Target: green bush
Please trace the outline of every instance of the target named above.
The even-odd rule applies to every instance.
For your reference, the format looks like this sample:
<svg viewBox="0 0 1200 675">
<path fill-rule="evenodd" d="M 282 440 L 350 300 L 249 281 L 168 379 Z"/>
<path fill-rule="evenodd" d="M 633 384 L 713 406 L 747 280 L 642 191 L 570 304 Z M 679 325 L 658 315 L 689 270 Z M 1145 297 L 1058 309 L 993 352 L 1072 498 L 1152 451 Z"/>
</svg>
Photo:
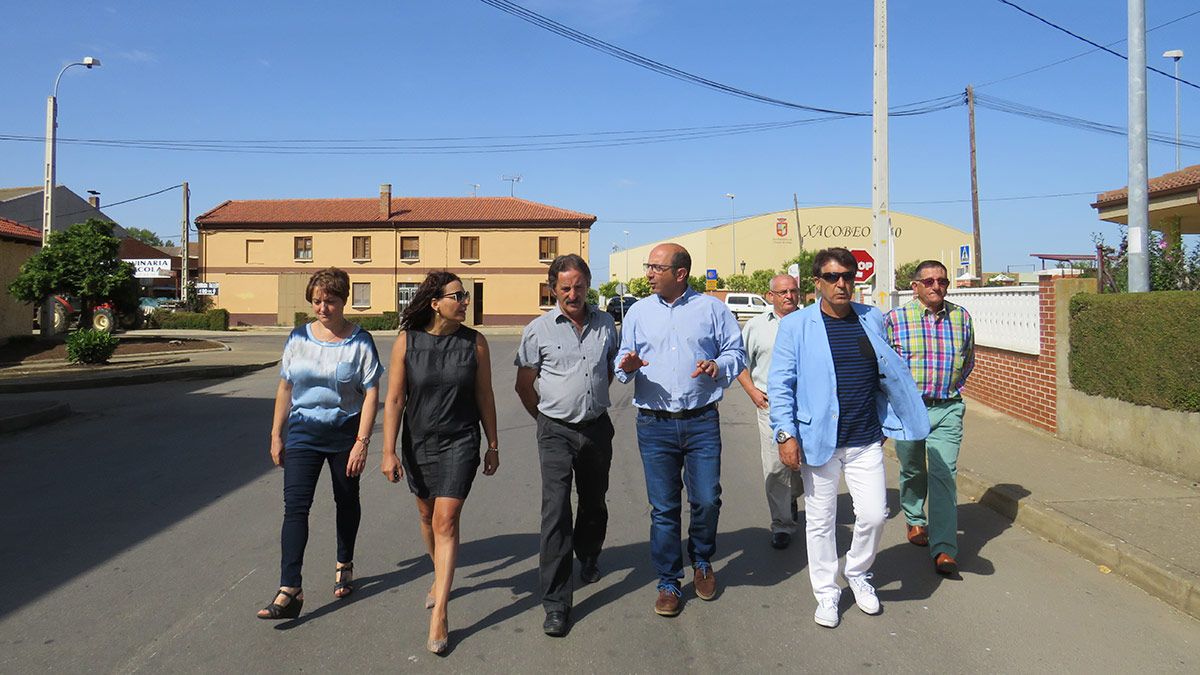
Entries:
<svg viewBox="0 0 1200 675">
<path fill-rule="evenodd" d="M 1073 387 L 1082 392 L 1170 410 L 1200 412 L 1200 338 L 1200 291 L 1157 291 L 1152 293 L 1080 294 L 1071 298 L 1070 353 L 1070 380 Z"/>
<path fill-rule="evenodd" d="M 68 336 L 66 342 L 68 358 L 69 362 L 93 364 L 106 363 L 115 350 L 119 340 L 106 331 L 91 329 L 85 329 L 74 332 Z"/>
<path fill-rule="evenodd" d="M 221 331 L 227 331 L 229 327 L 229 312 L 224 309 L 209 309 L 203 315 L 207 318 L 207 326 L 208 330 Z"/>
<path fill-rule="evenodd" d="M 310 322 L 311 322 L 312 318 L 307 312 L 301 311 L 294 312 L 294 327 L 300 327 L 305 325 Z"/>
<path fill-rule="evenodd" d="M 162 329 L 190 329 L 205 330 L 209 329 L 209 317 L 204 314 L 184 312 L 172 312 L 168 310 L 155 310 L 151 317 L 151 323 Z"/>
<path fill-rule="evenodd" d="M 385 312 L 380 316 L 368 315 L 364 315 L 352 317 L 347 317 L 349 321 L 359 324 L 364 329 L 370 331 L 382 331 L 397 330 L 399 326 L 399 314 L 396 312 Z"/>
</svg>

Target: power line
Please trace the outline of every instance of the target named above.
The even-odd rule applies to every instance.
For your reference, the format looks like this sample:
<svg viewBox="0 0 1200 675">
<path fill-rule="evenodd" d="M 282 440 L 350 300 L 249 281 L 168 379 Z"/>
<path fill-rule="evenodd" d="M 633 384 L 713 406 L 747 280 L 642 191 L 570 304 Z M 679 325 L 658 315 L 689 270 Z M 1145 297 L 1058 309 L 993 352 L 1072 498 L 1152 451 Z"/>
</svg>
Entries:
<svg viewBox="0 0 1200 675">
<path fill-rule="evenodd" d="M 1122 54 L 1071 31 L 1017 5 L 1009 0 L 997 0 L 1053 28 L 1104 51 L 1127 61 L 1128 57 Z M 1147 70 L 1163 75 L 1171 79 L 1200 90 L 1200 86 L 1187 80 L 1176 77 L 1172 74 L 1147 65 Z"/>
<path fill-rule="evenodd" d="M 104 205 L 103 208 L 110 208 L 158 195 L 176 189 L 181 188 L 183 184 L 177 184 L 160 190 Z M 62 213 L 55 214 L 55 218 L 71 216 L 89 212 L 94 209 L 99 211 L 99 208 L 89 206 L 89 208 L 77 210 L 72 212 Z M 35 219 L 20 221 L 15 221 L 28 225 L 33 225 L 42 223 L 42 217 L 39 216 Z"/>
<path fill-rule="evenodd" d="M 1018 73 L 989 81 L 975 86 L 976 90 L 985 87 L 1014 79 L 1043 70 L 1095 53 L 1101 49 L 1091 49 L 1060 60 Z M 1147 29 L 1147 33 L 1155 31 L 1178 22 L 1200 14 L 1200 9 Z M 1125 38 L 1107 43 L 1106 47 L 1111 47 L 1126 42 Z"/>
<path fill-rule="evenodd" d="M 996 111 L 1078 129 L 1093 131 L 1118 136 L 1127 136 L 1127 127 L 1101 123 L 1050 111 L 987 95 L 976 93 L 975 98 L 977 105 Z M 1148 135 L 1148 140 L 1159 144 L 1200 149 L 1200 140 L 1182 140 L 1176 142 L 1173 134 L 1150 131 Z M 1189 139 L 1195 139 L 1197 136 L 1188 136 Z"/>
<path fill-rule="evenodd" d="M 579 44 L 639 67 L 685 82 L 744 99 L 781 107 L 851 117 L 866 117 L 872 115 L 870 111 L 848 111 L 797 103 L 755 93 L 697 75 L 665 64 L 622 48 L 593 36 L 574 29 L 508 0 L 479 0 L 487 5 Z M 955 94 L 894 108 L 889 112 L 889 116 L 908 116 L 925 114 L 961 105 L 960 96 Z"/>
</svg>

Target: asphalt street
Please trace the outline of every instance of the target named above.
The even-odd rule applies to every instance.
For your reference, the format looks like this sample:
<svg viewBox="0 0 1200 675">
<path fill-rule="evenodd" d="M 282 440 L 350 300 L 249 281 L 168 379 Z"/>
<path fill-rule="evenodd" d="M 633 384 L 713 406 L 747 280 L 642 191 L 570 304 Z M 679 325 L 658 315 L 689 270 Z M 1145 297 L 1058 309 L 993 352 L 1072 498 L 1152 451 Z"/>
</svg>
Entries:
<svg viewBox="0 0 1200 675">
<path fill-rule="evenodd" d="M 479 476 L 464 510 L 459 568 L 450 608 L 451 650 L 441 659 L 424 651 L 428 619 L 422 604 L 433 573 L 420 542 L 413 499 L 403 484 L 391 485 L 378 474 L 382 414 L 363 484 L 364 512 L 355 562 L 359 588 L 347 601 L 333 599 L 334 525 L 332 497 L 324 477 L 314 505 L 306 565 L 304 614 L 296 621 L 273 623 L 254 618 L 277 586 L 283 474 L 269 463 L 267 439 L 277 373 L 270 369 L 233 380 L 184 381 L 55 393 L 77 413 L 63 422 L 0 437 L 0 672 L 285 672 L 680 672 L 781 671 L 1200 672 L 1200 623 L 1087 562 L 972 503 L 960 504 L 962 580 L 944 580 L 933 573 L 926 550 L 906 544 L 895 490 L 896 466 L 888 464 L 890 518 L 874 572 L 884 613 L 867 617 L 843 594 L 841 626 L 832 630 L 816 626 L 802 541 L 783 552 L 770 549 L 753 408 L 736 384 L 722 405 L 723 501 L 715 569 L 721 590 L 712 603 L 695 599 L 688 576 L 683 614 L 671 620 L 654 615 L 655 581 L 649 560 L 647 499 L 633 425 L 632 388 L 613 383 L 615 444 L 609 496 L 610 522 L 600 582 L 577 590 L 573 630 L 562 640 L 544 636 L 536 573 L 540 492 L 534 426 L 512 390 L 516 336 L 491 337 L 502 450 L 500 471 L 493 477 Z M 842 494 L 838 540 L 847 547 L 852 519 L 849 498 Z M 282 335 L 233 338 L 283 342 Z M 391 340 L 378 336 L 385 361 Z"/>
</svg>

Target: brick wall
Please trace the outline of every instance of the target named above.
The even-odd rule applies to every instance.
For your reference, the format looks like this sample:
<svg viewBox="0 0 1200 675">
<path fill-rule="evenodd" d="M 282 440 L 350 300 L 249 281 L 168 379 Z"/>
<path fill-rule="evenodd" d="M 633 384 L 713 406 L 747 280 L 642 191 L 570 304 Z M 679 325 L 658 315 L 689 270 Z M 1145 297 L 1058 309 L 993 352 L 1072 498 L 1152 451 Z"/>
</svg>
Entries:
<svg viewBox="0 0 1200 675">
<path fill-rule="evenodd" d="M 987 347 L 976 347 L 975 367 L 963 392 L 971 398 L 1051 433 L 1057 432 L 1056 369 L 1056 325 L 1054 276 L 1044 274 L 1039 280 L 1040 354 L 1034 355 Z"/>
</svg>

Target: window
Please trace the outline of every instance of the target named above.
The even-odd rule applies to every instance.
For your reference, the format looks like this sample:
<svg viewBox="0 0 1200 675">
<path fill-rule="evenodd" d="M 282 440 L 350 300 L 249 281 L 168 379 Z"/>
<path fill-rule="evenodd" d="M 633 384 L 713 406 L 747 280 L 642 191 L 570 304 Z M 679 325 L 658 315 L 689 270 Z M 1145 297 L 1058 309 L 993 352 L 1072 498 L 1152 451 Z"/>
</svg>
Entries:
<svg viewBox="0 0 1200 675">
<path fill-rule="evenodd" d="M 558 237 L 539 237 L 539 260 L 544 261 L 550 261 L 558 256 Z"/>
<path fill-rule="evenodd" d="M 555 302 L 551 292 L 550 286 L 546 283 L 539 283 L 539 306 L 544 307 L 554 306 Z"/>
<path fill-rule="evenodd" d="M 480 258 L 480 244 L 478 236 L 462 236 L 460 239 L 460 260 L 467 261 L 478 261 Z"/>
<path fill-rule="evenodd" d="M 401 260 L 419 260 L 420 256 L 420 250 L 419 237 L 401 237 Z"/>
<path fill-rule="evenodd" d="M 397 284 L 397 312 L 402 313 L 411 302 L 419 286 L 419 283 L 410 283 L 402 282 Z"/>
<path fill-rule="evenodd" d="M 756 296 L 752 296 L 751 300 L 751 304 L 755 306 L 763 307 L 767 304 L 763 298 Z"/>
<path fill-rule="evenodd" d="M 357 308 L 366 308 L 371 306 L 371 291 L 370 282 L 365 283 L 352 283 L 352 307 Z"/>
<path fill-rule="evenodd" d="M 360 260 L 366 261 L 371 259 L 371 236 L 353 236 L 352 253 L 353 260 L 359 261 Z"/>
<path fill-rule="evenodd" d="M 729 296 L 727 299 L 727 304 L 734 305 L 749 305 L 749 298 L 742 296 Z"/>
<path fill-rule="evenodd" d="M 252 264 L 259 265 L 264 264 L 264 240 L 246 240 L 245 260 L 246 264 Z"/>
<path fill-rule="evenodd" d="M 313 256 L 313 245 L 311 236 L 294 237 L 294 260 L 312 261 Z"/>
</svg>

